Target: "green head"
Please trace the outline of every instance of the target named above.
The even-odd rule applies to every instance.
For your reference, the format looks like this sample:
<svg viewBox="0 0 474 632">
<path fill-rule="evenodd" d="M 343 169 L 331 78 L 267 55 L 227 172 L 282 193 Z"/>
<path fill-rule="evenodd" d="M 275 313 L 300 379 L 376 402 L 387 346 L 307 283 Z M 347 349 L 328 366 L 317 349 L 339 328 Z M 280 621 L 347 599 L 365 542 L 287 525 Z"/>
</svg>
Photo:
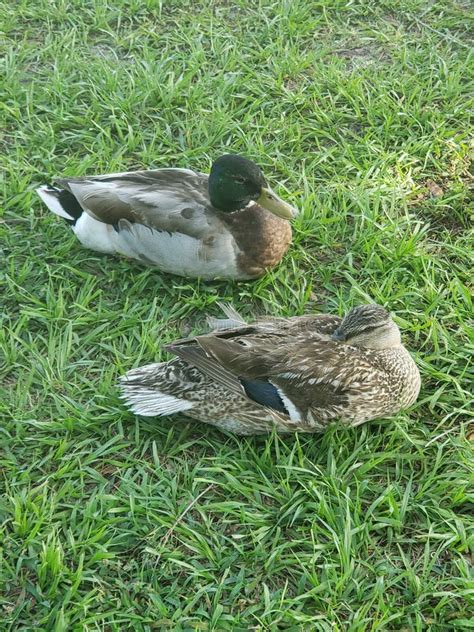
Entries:
<svg viewBox="0 0 474 632">
<path fill-rule="evenodd" d="M 269 188 L 261 170 L 255 163 L 239 155 L 228 154 L 217 159 L 212 166 L 209 178 L 209 191 L 211 202 L 214 207 L 224 212 L 233 212 L 243 209 L 252 201 L 279 217 L 287 219 L 291 219 L 297 215 L 297 210 L 282 200 Z"/>
</svg>

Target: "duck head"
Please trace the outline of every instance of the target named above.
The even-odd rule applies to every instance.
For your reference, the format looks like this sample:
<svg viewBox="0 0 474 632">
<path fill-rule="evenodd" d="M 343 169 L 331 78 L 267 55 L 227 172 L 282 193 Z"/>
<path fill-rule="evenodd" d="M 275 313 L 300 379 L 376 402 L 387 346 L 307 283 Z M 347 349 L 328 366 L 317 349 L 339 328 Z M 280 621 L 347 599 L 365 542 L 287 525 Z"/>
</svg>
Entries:
<svg viewBox="0 0 474 632">
<path fill-rule="evenodd" d="M 296 217 L 298 211 L 275 194 L 268 185 L 260 168 L 253 162 L 239 155 L 228 154 L 217 159 L 212 166 L 209 178 L 209 188 L 210 200 L 214 207 L 224 212 L 234 212 L 245 208 L 249 203 L 254 202 L 280 218 L 289 219 Z"/>
<path fill-rule="evenodd" d="M 348 345 L 373 349 L 380 350 L 398 346 L 402 343 L 399 328 L 392 319 L 388 311 L 382 306 L 375 304 L 357 306 L 349 311 L 342 321 L 341 325 L 334 331 L 331 337 L 334 340 Z"/>
</svg>

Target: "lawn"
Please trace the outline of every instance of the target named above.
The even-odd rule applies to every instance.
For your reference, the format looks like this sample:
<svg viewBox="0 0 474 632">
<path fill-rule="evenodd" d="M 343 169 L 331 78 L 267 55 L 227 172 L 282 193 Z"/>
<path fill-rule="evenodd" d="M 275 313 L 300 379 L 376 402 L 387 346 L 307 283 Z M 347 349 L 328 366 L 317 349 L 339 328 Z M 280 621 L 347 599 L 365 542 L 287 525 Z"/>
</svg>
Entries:
<svg viewBox="0 0 474 632">
<path fill-rule="evenodd" d="M 388 631 L 462 631 L 472 628 L 473 588 L 473 325 L 472 268 L 474 208 L 469 192 L 474 58 L 471 52 L 473 15 L 468 1 L 384 0 L 380 2 L 335 0 L 168 0 L 20 0 L 2 5 L 5 78 L 0 99 L 3 116 L 1 240 L 2 248 L 1 412 L 0 589 L 1 631 L 245 630 Z M 390 307 L 421 369 L 423 385 L 418 402 L 410 411 L 354 429 L 334 425 L 323 435 L 240 438 L 179 418 L 139 419 L 123 408 L 117 394 L 117 378 L 130 368 L 162 358 L 161 344 L 205 328 L 205 314 L 218 314 L 217 300 L 229 301 L 247 317 L 343 311 L 371 299 Z M 239 283 L 186 280 L 83 249 L 64 222 L 48 212 L 33 190 L 57 174 L 80 175 L 174 165 L 208 171 L 213 158 L 230 151 L 243 153 L 260 163 L 272 187 L 302 211 L 294 226 L 294 245 L 280 266 L 259 281 Z"/>
</svg>

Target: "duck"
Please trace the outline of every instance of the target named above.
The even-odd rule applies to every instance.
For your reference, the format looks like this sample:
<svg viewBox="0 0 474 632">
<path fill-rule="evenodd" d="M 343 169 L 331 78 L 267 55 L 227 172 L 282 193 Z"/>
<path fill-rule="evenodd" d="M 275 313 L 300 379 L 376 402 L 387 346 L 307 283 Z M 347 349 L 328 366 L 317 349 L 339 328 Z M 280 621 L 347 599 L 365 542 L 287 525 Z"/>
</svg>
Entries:
<svg viewBox="0 0 474 632">
<path fill-rule="evenodd" d="M 131 369 L 120 378 L 121 397 L 132 412 L 142 417 L 158 417 L 178 414 L 238 435 L 269 434 L 274 428 L 278 433 L 323 432 L 334 422 L 357 426 L 374 419 L 391 417 L 412 405 L 418 397 L 421 382 L 418 367 L 402 343 L 400 330 L 388 311 L 378 304 L 363 304 L 352 309 L 343 317 L 326 314 L 261 319 L 249 324 L 229 306 L 224 307 L 227 318 L 211 319 L 211 333 L 175 341 L 163 347 L 174 356 L 171 360 Z"/>
<path fill-rule="evenodd" d="M 209 175 L 188 169 L 168 168 L 93 176 L 55 178 L 54 184 L 38 187 L 37 192 L 50 211 L 66 220 L 83 246 L 98 252 L 124 256 L 172 274 L 203 279 L 249 280 L 260 277 L 280 262 L 291 242 L 292 232 L 290 222 L 299 212 L 278 196 L 269 186 L 259 165 L 239 154 L 225 154 L 214 161 Z"/>
</svg>

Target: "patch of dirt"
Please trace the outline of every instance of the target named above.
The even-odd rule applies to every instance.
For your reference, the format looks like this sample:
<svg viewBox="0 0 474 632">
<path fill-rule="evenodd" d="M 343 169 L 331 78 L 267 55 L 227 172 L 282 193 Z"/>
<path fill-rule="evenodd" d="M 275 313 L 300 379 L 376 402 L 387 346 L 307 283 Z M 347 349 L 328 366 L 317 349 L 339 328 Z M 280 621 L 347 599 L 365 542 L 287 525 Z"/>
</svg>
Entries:
<svg viewBox="0 0 474 632">
<path fill-rule="evenodd" d="M 378 46 L 374 44 L 375 45 L 365 45 L 341 48 L 333 50 L 332 54 L 337 57 L 345 60 L 348 68 L 351 70 L 358 68 L 363 68 L 375 64 L 381 64 L 390 61 L 390 56 L 387 51 L 383 50 Z"/>
<path fill-rule="evenodd" d="M 109 60 L 118 61 L 118 57 L 116 53 L 113 48 L 107 45 L 103 44 L 94 44 L 89 49 L 92 55 L 101 58 Z"/>
<path fill-rule="evenodd" d="M 432 180 L 428 180 L 420 184 L 419 192 L 412 197 L 408 202 L 411 205 L 416 205 L 421 203 L 430 198 L 437 198 L 442 197 L 447 189 L 447 185 L 443 182 L 442 185 L 437 183 Z"/>
<path fill-rule="evenodd" d="M 407 201 L 410 206 L 420 206 L 419 216 L 426 221 L 430 223 L 433 229 L 444 228 L 454 234 L 460 233 L 467 229 L 474 219 L 474 207 L 469 200 L 469 191 L 472 186 L 472 178 L 468 176 L 465 178 L 460 178 L 461 182 L 465 189 L 462 193 L 465 197 L 464 211 L 461 215 L 453 211 L 448 203 L 443 207 L 435 202 L 458 192 L 459 182 L 454 183 L 448 178 L 444 178 L 437 181 L 429 179 L 421 183 L 417 193 Z"/>
<path fill-rule="evenodd" d="M 427 180 L 425 184 L 428 191 L 431 196 L 431 197 L 438 198 L 443 196 L 444 195 L 444 191 L 442 187 L 432 180 Z"/>
<path fill-rule="evenodd" d="M 291 92 L 293 92 L 297 90 L 299 84 L 295 80 L 294 78 L 289 77 L 285 77 L 283 84 L 285 88 L 286 89 Z"/>
</svg>

